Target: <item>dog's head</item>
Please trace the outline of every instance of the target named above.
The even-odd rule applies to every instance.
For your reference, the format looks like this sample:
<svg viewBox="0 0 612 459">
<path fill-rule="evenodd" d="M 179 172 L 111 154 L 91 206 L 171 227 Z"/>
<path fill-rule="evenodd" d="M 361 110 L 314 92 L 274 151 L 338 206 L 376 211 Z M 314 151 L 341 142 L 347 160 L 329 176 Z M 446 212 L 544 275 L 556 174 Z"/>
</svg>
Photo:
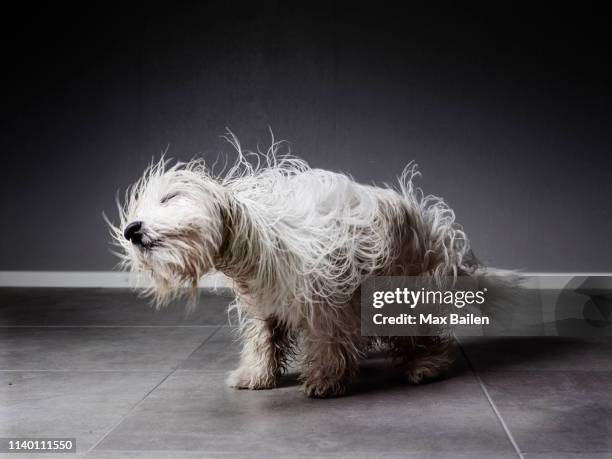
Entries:
<svg viewBox="0 0 612 459">
<path fill-rule="evenodd" d="M 179 163 L 171 167 L 163 160 L 148 168 L 144 174 L 126 193 L 124 203 L 118 202 L 120 221 L 119 226 L 109 223 L 115 243 L 120 249 L 123 268 L 148 274 L 152 285 L 146 292 L 152 295 L 158 305 L 166 303 L 187 291 L 195 292 L 199 278 L 214 267 L 214 261 L 220 250 L 224 237 L 224 226 L 223 211 L 226 195 L 222 186 L 208 174 L 202 161 Z"/>
</svg>

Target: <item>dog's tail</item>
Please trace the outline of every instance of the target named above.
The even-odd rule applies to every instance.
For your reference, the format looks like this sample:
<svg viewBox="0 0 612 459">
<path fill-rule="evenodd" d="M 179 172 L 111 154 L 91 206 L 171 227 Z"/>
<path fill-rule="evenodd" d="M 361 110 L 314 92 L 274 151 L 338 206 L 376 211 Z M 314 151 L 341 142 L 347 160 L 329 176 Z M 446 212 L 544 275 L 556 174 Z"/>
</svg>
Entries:
<svg viewBox="0 0 612 459">
<path fill-rule="evenodd" d="M 486 301 L 479 307 L 483 315 L 487 315 L 495 322 L 505 328 L 512 327 L 516 313 L 526 294 L 524 283 L 525 279 L 524 275 L 519 271 L 502 269 L 480 266 L 473 272 L 472 277 L 476 280 L 478 289 L 486 292 Z"/>
<path fill-rule="evenodd" d="M 478 282 L 479 288 L 486 288 L 494 290 L 499 289 L 503 289 L 508 292 L 519 291 L 524 280 L 524 276 L 520 271 L 495 268 L 483 266 L 480 266 L 474 270 L 473 276 Z"/>
</svg>

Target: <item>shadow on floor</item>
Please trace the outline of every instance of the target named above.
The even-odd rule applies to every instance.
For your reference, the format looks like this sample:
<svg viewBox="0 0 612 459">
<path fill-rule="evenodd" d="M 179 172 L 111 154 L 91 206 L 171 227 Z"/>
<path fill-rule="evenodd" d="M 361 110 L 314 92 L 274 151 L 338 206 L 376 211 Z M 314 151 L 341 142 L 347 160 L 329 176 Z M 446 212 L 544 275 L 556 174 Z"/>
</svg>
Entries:
<svg viewBox="0 0 612 459">
<path fill-rule="evenodd" d="M 562 337 L 497 337 L 495 338 L 473 338 L 461 343 L 460 349 L 457 350 L 456 361 L 450 371 L 438 378 L 423 383 L 432 384 L 458 377 L 471 371 L 471 367 L 478 371 L 497 371 L 523 369 L 565 369 L 568 364 L 571 369 L 589 371 L 595 363 L 591 359 L 607 356 L 612 348 L 612 340 L 608 338 L 590 339 Z M 380 391 L 385 391 L 410 385 L 392 364 L 382 353 L 373 353 L 361 364 L 359 374 L 355 382 L 350 385 L 346 396 L 351 396 Z M 294 372 L 283 376 L 278 387 L 300 386 L 299 375 Z"/>
<path fill-rule="evenodd" d="M 585 338 L 579 337 L 496 337 L 494 338 L 470 338 L 461 340 L 461 349 L 473 367 L 478 371 L 496 371 L 521 369 L 540 370 L 582 370 L 586 371 L 608 369 L 601 366 L 607 364 L 612 346 L 612 338 L 608 337 Z"/>
<path fill-rule="evenodd" d="M 359 372 L 355 381 L 351 383 L 347 391 L 343 396 L 354 396 L 367 393 L 388 391 L 395 388 L 412 386 L 389 359 L 385 358 L 384 354 L 377 352 L 369 355 L 368 359 L 361 362 Z M 457 356 L 457 360 L 452 369 L 447 373 L 437 378 L 425 382 L 422 384 L 431 384 L 461 375 L 470 369 L 458 351 Z M 280 388 L 302 385 L 298 371 L 294 369 L 282 377 L 277 387 Z"/>
</svg>

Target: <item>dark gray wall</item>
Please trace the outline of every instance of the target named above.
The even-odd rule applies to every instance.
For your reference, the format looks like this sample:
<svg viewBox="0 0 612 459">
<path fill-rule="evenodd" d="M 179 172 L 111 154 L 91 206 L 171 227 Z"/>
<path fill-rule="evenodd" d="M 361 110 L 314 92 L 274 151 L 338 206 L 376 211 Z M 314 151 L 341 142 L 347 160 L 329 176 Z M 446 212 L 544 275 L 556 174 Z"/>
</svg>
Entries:
<svg viewBox="0 0 612 459">
<path fill-rule="evenodd" d="M 402 11 L 326 3 L 297 9 L 280 2 L 182 4 L 164 8 L 145 3 L 127 7 L 76 9 L 8 10 L 3 34 L 6 96 L 1 176 L 2 224 L 0 231 L 0 270 L 107 270 L 114 265 L 101 212 L 114 216 L 114 194 L 135 180 L 151 158 L 169 146 L 169 156 L 186 159 L 198 154 L 213 159 L 219 151 L 229 151 L 219 137 L 229 125 L 247 146 L 267 143 L 267 125 L 271 125 L 278 136 L 292 141 L 294 152 L 319 167 L 349 172 L 361 181 L 392 181 L 410 159 L 421 164 L 423 190 L 446 197 L 467 230 L 477 254 L 493 265 L 551 271 L 611 270 L 612 198 L 611 78 L 609 42 L 604 15 L 599 11 L 429 9 L 412 7 Z"/>
</svg>

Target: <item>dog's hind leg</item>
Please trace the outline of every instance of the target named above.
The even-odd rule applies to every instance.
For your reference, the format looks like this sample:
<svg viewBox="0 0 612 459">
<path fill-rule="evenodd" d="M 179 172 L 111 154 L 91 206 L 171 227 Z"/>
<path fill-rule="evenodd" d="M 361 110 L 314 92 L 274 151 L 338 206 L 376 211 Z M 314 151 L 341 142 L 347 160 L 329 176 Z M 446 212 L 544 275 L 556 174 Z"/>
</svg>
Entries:
<svg viewBox="0 0 612 459">
<path fill-rule="evenodd" d="M 389 337 L 388 342 L 389 347 L 388 353 L 396 367 L 405 375 L 409 382 L 416 384 L 440 376 L 450 368 L 454 360 L 455 348 L 455 339 L 450 336 L 415 336 L 401 337 Z"/>
<path fill-rule="evenodd" d="M 345 310 L 336 310 L 331 314 L 315 312 L 309 321 L 303 343 L 305 353 L 304 357 L 302 378 L 304 382 L 303 389 L 309 397 L 325 397 L 342 395 L 358 370 L 359 362 L 367 347 L 367 339 L 360 335 L 359 318 L 348 305 Z M 320 307 L 325 308 L 326 304 Z"/>
<path fill-rule="evenodd" d="M 227 385 L 239 389 L 269 389 L 275 387 L 279 378 L 286 367 L 287 357 L 292 348 L 292 341 L 288 330 L 284 323 L 273 316 L 265 320 L 253 318 L 247 319 L 241 330 L 240 337 L 243 343 L 239 368 L 231 372 L 227 379 Z"/>
</svg>

